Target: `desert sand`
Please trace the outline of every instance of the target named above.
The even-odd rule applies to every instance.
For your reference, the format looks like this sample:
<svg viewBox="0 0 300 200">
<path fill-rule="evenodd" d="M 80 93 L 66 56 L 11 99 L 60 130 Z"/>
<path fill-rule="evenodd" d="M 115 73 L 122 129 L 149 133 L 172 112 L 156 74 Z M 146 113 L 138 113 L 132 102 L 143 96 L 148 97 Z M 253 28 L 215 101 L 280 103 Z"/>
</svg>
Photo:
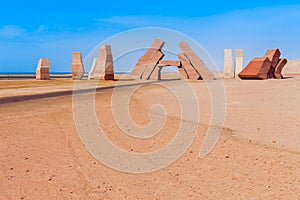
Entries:
<svg viewBox="0 0 300 200">
<path fill-rule="evenodd" d="M 117 171 L 96 160 L 83 146 L 75 127 L 72 111 L 72 90 L 74 82 L 70 80 L 37 81 L 33 80 L 13 81 L 0 81 L 0 199 L 296 199 L 300 197 L 300 92 L 300 75 L 291 78 L 279 80 L 254 80 L 244 81 L 228 79 L 223 81 L 226 94 L 226 115 L 222 134 L 214 149 L 203 160 L 197 157 L 210 122 L 211 112 L 211 100 L 206 85 L 203 81 L 190 81 L 198 100 L 201 112 L 199 127 L 195 139 L 187 151 L 174 163 L 160 170 L 149 173 L 134 174 Z M 111 141 L 121 148 L 129 152 L 149 152 L 163 147 L 173 138 L 179 125 L 180 107 L 173 94 L 153 81 L 140 81 L 141 87 L 132 95 L 129 108 L 131 116 L 136 123 L 143 126 L 150 122 L 149 109 L 154 104 L 160 104 L 165 108 L 167 115 L 166 124 L 159 134 L 150 139 L 137 139 L 124 134 L 118 127 L 113 118 L 111 103 L 113 87 L 118 81 L 96 82 L 86 82 L 87 84 L 98 85 L 95 108 L 100 124 Z M 135 81 L 120 80 L 124 93 Z M 182 85 L 182 80 L 170 80 L 169 84 Z"/>
<path fill-rule="evenodd" d="M 300 60 L 290 60 L 286 63 L 288 64 L 284 67 L 282 72 L 284 76 L 285 75 L 287 76 L 290 75 L 295 75 L 300 74 Z"/>
</svg>

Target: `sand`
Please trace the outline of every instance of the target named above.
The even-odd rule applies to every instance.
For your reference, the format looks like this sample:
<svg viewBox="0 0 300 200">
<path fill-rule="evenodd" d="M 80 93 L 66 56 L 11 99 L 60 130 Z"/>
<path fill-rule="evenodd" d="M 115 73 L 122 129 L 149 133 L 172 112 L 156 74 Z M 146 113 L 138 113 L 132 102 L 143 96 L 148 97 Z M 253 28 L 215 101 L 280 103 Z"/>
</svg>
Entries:
<svg viewBox="0 0 300 200">
<path fill-rule="evenodd" d="M 286 65 L 283 69 L 282 71 L 283 75 L 287 76 L 291 76 L 295 75 L 300 74 L 300 60 L 289 60 Z"/>
<path fill-rule="evenodd" d="M 0 199 L 297 199 L 300 195 L 300 92 L 300 77 L 296 76 L 292 78 L 280 80 L 251 81 L 223 80 L 226 94 L 226 116 L 222 134 L 213 150 L 203 160 L 197 157 L 210 122 L 211 112 L 210 97 L 204 81 L 190 81 L 196 93 L 201 110 L 201 116 L 197 134 L 191 146 L 176 162 L 160 170 L 149 173 L 134 174 L 117 171 L 103 164 L 91 156 L 81 142 L 74 123 L 72 111 L 72 97 L 70 91 L 73 87 L 74 82 L 69 80 L 53 80 L 46 82 L 40 82 L 29 80 L 9 82 L 0 81 L 0 186 Z M 111 105 L 112 85 L 117 85 L 116 80 L 106 82 L 87 82 L 91 87 L 97 85 L 101 87 L 96 94 L 96 111 L 100 124 L 111 141 L 128 152 L 149 152 L 163 147 L 172 140 L 179 125 L 179 105 L 172 93 L 153 82 L 139 82 L 141 88 L 135 92 L 130 101 L 130 114 L 137 124 L 146 126 L 150 121 L 148 110 L 152 105 L 158 103 L 165 107 L 167 114 L 166 124 L 159 134 L 150 139 L 141 139 L 133 138 L 123 133 L 114 122 Z M 126 92 L 134 82 L 129 80 L 118 82 L 123 85 L 122 91 Z M 183 82 L 173 79 L 168 83 L 179 87 Z M 53 93 L 49 97 L 44 93 Z"/>
</svg>

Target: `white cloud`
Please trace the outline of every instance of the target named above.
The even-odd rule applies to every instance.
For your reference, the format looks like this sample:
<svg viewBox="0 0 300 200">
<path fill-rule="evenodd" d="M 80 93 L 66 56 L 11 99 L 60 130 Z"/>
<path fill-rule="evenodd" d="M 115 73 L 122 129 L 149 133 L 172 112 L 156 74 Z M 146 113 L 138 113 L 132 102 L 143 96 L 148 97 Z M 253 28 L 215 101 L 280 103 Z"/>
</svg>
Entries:
<svg viewBox="0 0 300 200">
<path fill-rule="evenodd" d="M 41 33 L 47 30 L 47 27 L 44 25 L 40 25 L 36 31 L 34 32 L 37 33 Z"/>
<path fill-rule="evenodd" d="M 9 39 L 13 38 L 26 34 L 26 30 L 20 27 L 20 26 L 11 25 L 7 25 L 0 28 L 0 37 L 6 38 L 10 38 Z"/>
</svg>

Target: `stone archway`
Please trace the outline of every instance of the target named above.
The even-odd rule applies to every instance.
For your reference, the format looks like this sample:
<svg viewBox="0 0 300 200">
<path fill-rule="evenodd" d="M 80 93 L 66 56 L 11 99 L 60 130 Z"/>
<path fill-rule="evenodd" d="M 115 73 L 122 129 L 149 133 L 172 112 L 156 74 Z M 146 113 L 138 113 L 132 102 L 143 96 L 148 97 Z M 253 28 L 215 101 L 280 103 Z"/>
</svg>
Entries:
<svg viewBox="0 0 300 200">
<path fill-rule="evenodd" d="M 179 47 L 184 51 L 178 55 L 178 60 L 162 60 L 165 54 L 161 51 L 164 45 L 164 42 L 156 38 L 153 43 L 143 56 L 139 59 L 134 68 L 130 74 L 131 78 L 135 79 L 154 80 L 161 80 L 161 68 L 169 66 L 177 66 L 179 70 L 180 77 L 183 79 L 190 79 L 197 80 L 201 79 L 206 80 L 214 80 L 215 78 L 212 72 L 207 68 L 203 62 L 189 46 L 186 42 L 182 41 L 179 43 Z"/>
</svg>

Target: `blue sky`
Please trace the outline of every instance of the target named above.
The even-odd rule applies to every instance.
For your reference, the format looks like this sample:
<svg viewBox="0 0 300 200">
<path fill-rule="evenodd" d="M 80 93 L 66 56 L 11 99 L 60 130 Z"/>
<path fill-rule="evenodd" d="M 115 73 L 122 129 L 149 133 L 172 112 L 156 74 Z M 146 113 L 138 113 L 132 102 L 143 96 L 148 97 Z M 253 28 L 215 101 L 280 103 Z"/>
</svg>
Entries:
<svg viewBox="0 0 300 200">
<path fill-rule="evenodd" d="M 263 1 L 239 1 L 235 0 L 219 1 L 126 1 L 111 1 L 105 0 L 80 2 L 67 0 L 37 1 L 29 0 L 25 1 L 3 1 L 0 10 L 0 72 L 34 72 L 39 58 L 48 57 L 52 63 L 51 72 L 70 72 L 71 55 L 72 51 L 81 51 L 84 58 L 99 43 L 115 34 L 135 28 L 150 27 L 158 27 L 172 29 L 181 32 L 194 39 L 205 48 L 220 69 L 222 68 L 224 48 L 244 48 L 245 64 L 252 58 L 262 56 L 268 48 L 281 48 L 282 56 L 291 59 L 300 59 L 300 53 L 300 1 L 267 0 Z M 115 66 L 116 71 L 128 71 L 132 64 L 121 63 L 122 67 Z"/>
</svg>

